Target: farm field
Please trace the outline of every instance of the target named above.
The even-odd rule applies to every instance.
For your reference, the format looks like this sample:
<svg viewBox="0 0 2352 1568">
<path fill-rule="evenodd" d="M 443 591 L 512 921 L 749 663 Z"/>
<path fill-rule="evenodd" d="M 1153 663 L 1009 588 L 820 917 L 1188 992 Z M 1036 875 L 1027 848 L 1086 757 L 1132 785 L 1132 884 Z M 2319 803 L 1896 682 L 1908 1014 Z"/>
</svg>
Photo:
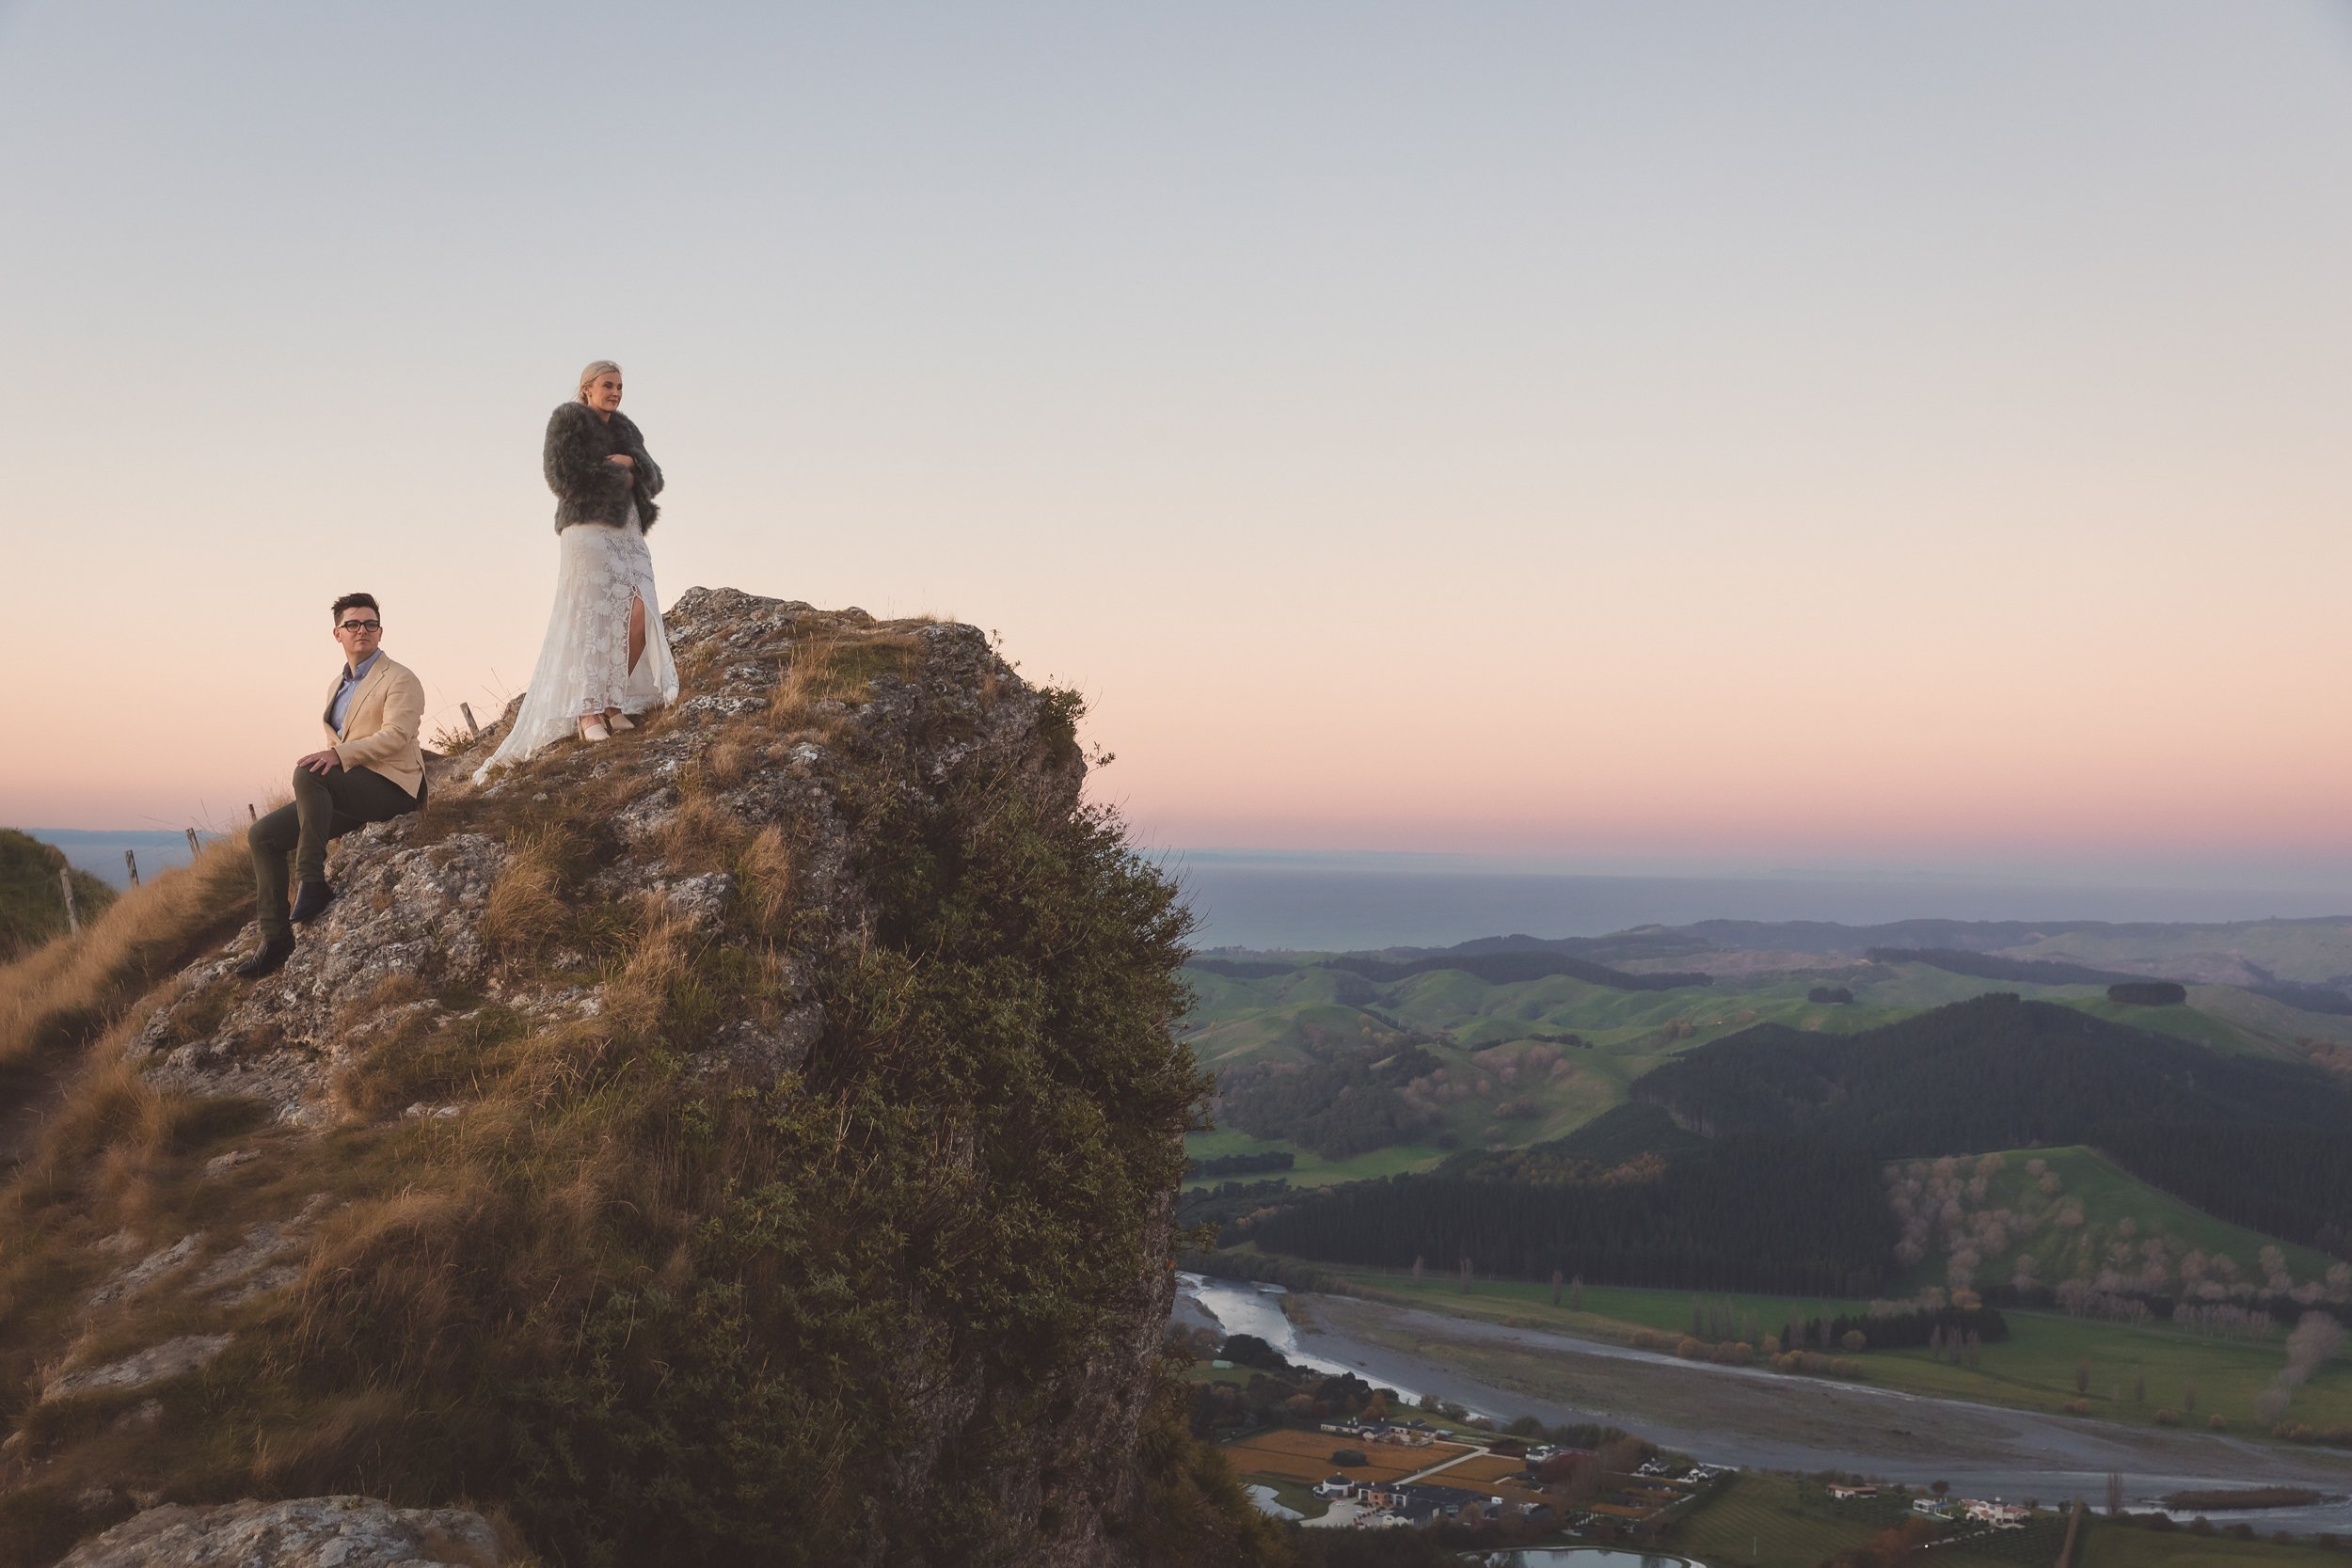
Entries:
<svg viewBox="0 0 2352 1568">
<path fill-rule="evenodd" d="M 2078 1548 L 2076 1568 L 2317 1568 L 2344 1563 L 2345 1556 L 2303 1540 L 2285 1546 L 2262 1540 L 2240 1542 L 2220 1534 L 2199 1536 L 2184 1530 L 2158 1533 L 2093 1520 Z"/>
<path fill-rule="evenodd" d="M 2217 1412 L 2241 1435 L 2256 1430 L 2254 1402 L 2285 1363 L 2281 1343 L 2234 1344 L 2204 1340 L 2169 1325 L 2136 1326 L 2071 1318 L 2057 1312 L 2010 1310 L 2010 1338 L 1984 1347 L 1981 1370 L 1952 1366 L 1925 1350 L 1882 1351 L 1859 1355 L 1866 1382 L 1908 1392 L 2055 1413 L 2078 1397 L 2088 1397 L 2093 1418 L 2153 1426 L 2159 1408 L 2185 1408 L 2189 1389 L 2196 1391 L 2196 1425 Z M 1465 1296 L 1454 1282 L 1430 1278 L 1417 1288 L 1407 1275 L 1366 1270 L 1333 1271 L 1350 1285 L 1422 1309 L 1454 1316 L 1516 1323 L 1622 1344 L 1636 1328 L 1679 1335 L 1690 1330 L 1691 1292 L 1586 1286 L 1583 1312 L 1551 1307 L 1549 1284 L 1482 1280 Z M 2291 1418 L 2320 1426 L 2352 1422 L 2352 1363 L 2340 1355 L 2317 1371 L 2295 1397 Z M 1733 1293 L 1725 1297 L 1741 1315 L 1752 1309 L 1769 1325 L 1799 1314 L 1865 1310 L 1867 1303 Z M 2078 1396 L 2074 1386 L 2077 1363 L 2089 1362 L 2089 1394 Z M 2134 1400 L 2135 1389 L 2144 1378 L 2144 1398 Z"/>
<path fill-rule="evenodd" d="M 1891 1498 L 1837 1502 L 1813 1482 L 1779 1476 L 1743 1473 L 1704 1501 L 1669 1531 L 1665 1544 L 1712 1568 L 1817 1568 L 1827 1557 L 1862 1544 L 1908 1515 L 1907 1502 Z M 2063 1538 L 2063 1522 L 2050 1514 L 2026 1529 L 1993 1538 L 1981 1547 L 1975 1543 L 1937 1547 L 1931 1556 L 1937 1568 L 2015 1568 L 2054 1563 Z"/>
<path fill-rule="evenodd" d="M 1450 1151 L 1425 1142 L 1391 1146 L 1342 1160 L 1329 1160 L 1279 1140 L 1259 1139 L 1238 1130 L 1223 1129 L 1188 1135 L 1185 1141 L 1186 1155 L 1194 1160 L 1286 1150 L 1295 1153 L 1295 1165 L 1289 1171 L 1214 1177 L 1190 1177 L 1186 1186 L 1213 1186 L 1228 1181 L 1257 1181 L 1279 1178 L 1296 1187 L 1314 1187 L 1434 1168 Z"/>
<path fill-rule="evenodd" d="M 1442 1474 L 1451 1483 L 1459 1485 L 1481 1484 L 1500 1480 L 1503 1476 L 1523 1472 L 1527 1467 L 1524 1460 L 1491 1454 L 1479 1454 L 1449 1466 Z"/>
<path fill-rule="evenodd" d="M 1423 1470 L 1469 1451 L 1464 1446 L 1438 1441 L 1423 1448 L 1363 1443 L 1327 1433 L 1280 1427 L 1220 1445 L 1234 1467 L 1244 1478 L 1292 1481 L 1309 1486 L 1339 1472 L 1359 1481 L 1391 1481 Z M 1368 1465 L 1340 1467 L 1329 1458 L 1334 1451 L 1353 1448 L 1366 1454 Z"/>
</svg>

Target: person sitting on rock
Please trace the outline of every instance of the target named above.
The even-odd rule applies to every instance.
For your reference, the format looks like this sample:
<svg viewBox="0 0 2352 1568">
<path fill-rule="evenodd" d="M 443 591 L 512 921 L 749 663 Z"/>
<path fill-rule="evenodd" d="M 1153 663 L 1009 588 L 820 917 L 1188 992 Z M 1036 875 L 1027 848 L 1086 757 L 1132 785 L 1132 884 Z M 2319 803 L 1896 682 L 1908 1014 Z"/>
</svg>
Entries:
<svg viewBox="0 0 2352 1568">
<path fill-rule="evenodd" d="M 326 878 L 326 852 L 329 840 L 369 823 L 389 819 L 420 809 L 425 791 L 419 731 L 424 706 L 424 689 L 416 674 L 381 653 L 381 612 L 372 594 L 349 593 L 332 605 L 336 638 L 344 654 L 344 666 L 328 694 L 323 721 L 332 745 L 297 759 L 293 775 L 293 801 L 254 822 L 248 835 L 254 867 L 262 946 L 234 971 L 247 979 L 266 975 L 282 966 L 294 948 L 292 926 L 314 920 L 335 896 Z M 288 852 L 293 851 L 299 891 L 291 911 L 288 908 Z"/>
</svg>

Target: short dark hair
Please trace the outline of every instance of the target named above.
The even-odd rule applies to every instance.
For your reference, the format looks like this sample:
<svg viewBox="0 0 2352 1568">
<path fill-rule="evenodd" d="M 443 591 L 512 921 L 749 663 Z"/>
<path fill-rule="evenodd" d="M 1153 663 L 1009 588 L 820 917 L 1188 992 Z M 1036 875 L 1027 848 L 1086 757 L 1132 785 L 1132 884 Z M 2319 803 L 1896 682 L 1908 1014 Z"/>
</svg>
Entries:
<svg viewBox="0 0 2352 1568">
<path fill-rule="evenodd" d="M 342 595 L 335 600 L 330 610 L 331 618 L 340 622 L 342 612 L 349 609 L 362 607 L 381 617 L 381 610 L 373 595 L 365 593 L 355 593 Z"/>
</svg>

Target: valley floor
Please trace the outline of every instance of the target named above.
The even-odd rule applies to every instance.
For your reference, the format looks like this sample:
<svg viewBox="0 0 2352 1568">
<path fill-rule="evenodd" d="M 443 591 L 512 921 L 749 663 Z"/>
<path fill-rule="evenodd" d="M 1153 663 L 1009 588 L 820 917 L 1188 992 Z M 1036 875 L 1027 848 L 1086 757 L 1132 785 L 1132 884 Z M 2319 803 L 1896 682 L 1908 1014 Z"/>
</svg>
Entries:
<svg viewBox="0 0 2352 1568">
<path fill-rule="evenodd" d="M 2262 1528 L 2306 1531 L 2352 1529 L 2352 1461 L 2320 1450 L 2284 1449 L 2234 1437 L 2125 1427 L 1872 1388 L 1682 1362 L 1562 1335 L 1344 1297 L 1302 1294 L 1290 1302 L 1297 1352 L 1357 1370 L 1375 1382 L 1429 1391 L 1503 1418 L 1526 1413 L 1550 1423 L 1593 1419 L 1608 1420 L 1712 1463 L 1803 1471 L 1836 1468 L 1921 1486 L 1939 1478 L 1963 1493 L 2058 1502 L 2078 1494 L 2099 1500 L 2109 1471 L 2122 1474 L 2132 1508 L 2146 1508 L 2157 1494 L 2183 1487 L 2302 1483 L 2330 1495 L 2321 1505 L 2262 1513 Z"/>
<path fill-rule="evenodd" d="M 2280 1340 L 2237 1342 L 2205 1338 L 2163 1322 L 2135 1324 L 2073 1317 L 2051 1309 L 2010 1308 L 2008 1338 L 1983 1348 L 1980 1367 L 1962 1369 L 1925 1348 L 1871 1352 L 1863 1357 L 1864 1382 L 1888 1391 L 2058 1416 L 2076 1394 L 2078 1370 L 2087 1385 L 2081 1395 L 2095 1420 L 2154 1428 L 2158 1410 L 2186 1406 L 2190 1415 L 2174 1422 L 2202 1434 L 2212 1416 L 2239 1434 L 2261 1433 L 2258 1400 L 2284 1364 Z M 1545 1284 L 1483 1279 L 1469 1296 L 1438 1275 L 1418 1285 L 1402 1272 L 1343 1268 L 1331 1272 L 1352 1291 L 1440 1314 L 1548 1331 L 1583 1341 L 1624 1342 L 1640 1330 L 1680 1336 L 1691 1323 L 1692 1291 L 1597 1285 L 1581 1291 L 1581 1310 L 1552 1307 Z M 2320 1368 L 2296 1392 L 2290 1415 L 2318 1427 L 2352 1424 L 2352 1363 L 2337 1356 Z M 1752 1316 L 1771 1333 L 1791 1319 L 1867 1311 L 1867 1302 L 1740 1293 L 1725 1296 L 1704 1293 L 1706 1301 L 1725 1303 L 1743 1322 Z"/>
</svg>

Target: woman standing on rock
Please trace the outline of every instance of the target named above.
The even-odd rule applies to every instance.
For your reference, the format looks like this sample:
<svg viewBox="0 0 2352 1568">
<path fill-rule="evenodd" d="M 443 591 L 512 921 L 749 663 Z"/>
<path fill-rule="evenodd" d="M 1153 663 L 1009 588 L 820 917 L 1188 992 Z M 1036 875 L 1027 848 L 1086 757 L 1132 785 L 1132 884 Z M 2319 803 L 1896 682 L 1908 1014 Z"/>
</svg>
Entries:
<svg viewBox="0 0 2352 1568">
<path fill-rule="evenodd" d="M 574 731 L 592 743 L 633 727 L 628 716 L 675 701 L 679 688 L 660 614 L 644 531 L 655 520 L 663 479 L 634 423 L 617 412 L 623 391 L 622 370 L 611 360 L 596 360 L 583 368 L 575 400 L 557 406 L 548 421 L 543 457 L 546 479 L 558 499 L 559 571 L 553 610 L 533 674 L 510 732 L 474 776 L 479 783 L 497 766 L 519 761 Z"/>
</svg>

